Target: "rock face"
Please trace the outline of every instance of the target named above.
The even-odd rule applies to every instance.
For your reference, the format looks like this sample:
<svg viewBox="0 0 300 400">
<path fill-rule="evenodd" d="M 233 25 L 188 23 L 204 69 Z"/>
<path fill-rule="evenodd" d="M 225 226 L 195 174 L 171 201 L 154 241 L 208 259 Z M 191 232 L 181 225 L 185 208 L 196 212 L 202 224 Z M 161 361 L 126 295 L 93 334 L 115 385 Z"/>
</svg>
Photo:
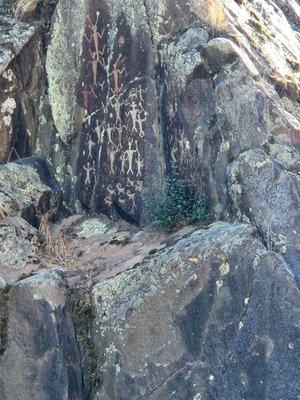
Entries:
<svg viewBox="0 0 300 400">
<path fill-rule="evenodd" d="M 40 398 L 38 399 L 72 399 L 81 398 L 81 383 L 79 353 L 75 338 L 74 326 L 69 316 L 67 305 L 66 290 L 64 283 L 57 272 L 51 271 L 20 281 L 6 294 L 9 311 L 9 315 L 3 327 L 1 347 L 6 349 L 1 355 L 0 376 L 0 393 L 3 400 Z"/>
<path fill-rule="evenodd" d="M 104 363 L 98 380 L 104 383 L 93 392 L 92 399 L 205 399 L 242 398 L 255 399 L 296 398 L 300 388 L 297 376 L 298 353 L 296 349 L 299 332 L 294 312 L 300 306 L 297 286 L 282 257 L 267 251 L 250 227 L 245 225 L 218 224 L 204 232 L 198 231 L 140 267 L 95 286 L 92 292 L 92 302 L 95 312 L 92 328 L 92 339 L 94 343 L 96 357 Z"/>
<path fill-rule="evenodd" d="M 29 272 L 35 267 L 32 264 L 38 263 L 37 246 L 37 230 L 42 216 L 52 211 L 56 214 L 60 203 L 61 191 L 46 161 L 41 157 L 26 158 L 14 163 L 10 163 L 0 166 L 0 257 L 1 275 L 8 282 L 13 281 L 24 273 Z"/>
<path fill-rule="evenodd" d="M 299 181 L 300 109 L 299 103 L 300 7 L 297 0 L 214 1 L 208 0 L 116 0 L 38 1 L 33 14 L 22 14 L 23 21 L 16 21 L 10 13 L 11 0 L 0 0 L 0 243 L 0 398 L 6 400 L 147 400 L 163 399 L 182 400 L 299 400 L 300 274 L 300 185 Z M 173 234 L 161 233 L 140 226 L 154 197 L 162 188 L 174 165 L 189 188 L 206 196 L 211 214 L 219 221 L 208 225 L 188 226 Z M 62 206 L 72 216 L 39 230 L 40 215 L 62 213 Z"/>
</svg>

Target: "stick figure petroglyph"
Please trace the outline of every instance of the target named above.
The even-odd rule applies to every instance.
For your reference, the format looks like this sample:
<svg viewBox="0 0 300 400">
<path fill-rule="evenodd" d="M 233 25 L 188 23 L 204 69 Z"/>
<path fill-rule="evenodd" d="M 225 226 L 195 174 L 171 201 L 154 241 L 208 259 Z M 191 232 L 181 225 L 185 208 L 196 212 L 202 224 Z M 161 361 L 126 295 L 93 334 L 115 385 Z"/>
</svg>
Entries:
<svg viewBox="0 0 300 400">
<path fill-rule="evenodd" d="M 118 151 L 117 147 L 115 150 L 110 150 L 109 153 L 110 169 L 110 170 L 113 175 L 115 171 L 114 168 L 114 162 L 115 164 L 116 155 Z"/>
<path fill-rule="evenodd" d="M 101 35 L 98 31 L 98 22 L 100 14 L 97 10 L 96 16 L 97 14 L 96 22 L 93 24 L 89 15 L 87 16 L 88 26 L 92 32 L 89 38 L 86 34 L 85 36 L 88 42 L 91 44 L 93 40 L 96 53 L 100 52 L 99 51 L 99 42 L 103 37 L 105 30 L 105 28 L 103 28 Z"/>
<path fill-rule="evenodd" d="M 125 168 L 127 157 L 125 153 L 123 153 L 123 155 L 122 153 L 120 157 L 121 163 L 121 173 L 125 174 Z"/>
<path fill-rule="evenodd" d="M 83 100 L 84 108 L 87 109 L 88 107 L 89 100 L 92 95 L 95 98 L 97 98 L 97 96 L 92 86 L 90 84 L 90 90 L 87 90 L 87 86 L 84 84 L 83 83 L 84 89 L 82 91 L 83 96 Z"/>
<path fill-rule="evenodd" d="M 101 142 L 102 142 L 103 134 L 103 130 L 102 130 L 98 119 L 96 119 L 96 128 L 95 126 L 94 131 L 97 135 L 98 143 Z"/>
<path fill-rule="evenodd" d="M 113 109 L 114 109 L 115 115 L 115 121 L 116 125 L 120 123 L 121 125 L 121 108 L 122 104 L 120 100 L 120 97 L 118 97 L 115 95 L 113 95 L 110 99 L 110 103 Z"/>
<path fill-rule="evenodd" d="M 87 143 L 88 147 L 88 157 L 91 158 L 92 158 L 92 151 L 93 147 L 97 144 L 91 139 L 91 133 L 89 136 L 89 139 Z"/>
<path fill-rule="evenodd" d="M 108 145 L 110 144 L 114 145 L 112 138 L 112 132 L 114 131 L 114 127 L 109 126 L 106 130 L 108 139 Z"/>
<path fill-rule="evenodd" d="M 119 64 L 122 60 L 122 56 L 120 53 L 119 56 L 115 63 L 113 65 L 113 69 L 111 73 L 109 74 L 113 76 L 114 83 L 114 87 L 113 91 L 116 95 L 117 94 L 121 91 L 122 85 L 120 81 L 123 73 L 126 72 L 125 66 L 124 65 L 122 69 L 120 69 Z"/>
<path fill-rule="evenodd" d="M 139 110 L 136 104 L 131 104 L 131 108 L 130 109 L 126 114 L 129 118 L 129 114 L 130 115 L 132 123 L 132 131 L 134 132 L 138 132 L 137 127 L 136 129 L 138 118 L 139 120 Z"/>
<path fill-rule="evenodd" d="M 128 165 L 128 173 L 130 173 L 134 174 L 133 167 L 133 159 L 135 152 L 136 154 L 136 149 L 133 148 L 133 140 L 132 138 L 129 142 L 129 146 L 128 150 L 125 151 L 127 157 Z"/>
<path fill-rule="evenodd" d="M 144 161 L 141 157 L 139 153 L 138 152 L 137 165 L 137 176 L 142 176 L 142 170 L 144 166 Z"/>
<path fill-rule="evenodd" d="M 102 58 L 104 50 L 105 46 L 104 45 L 103 51 L 102 53 L 94 51 L 89 50 L 91 56 L 91 60 L 89 62 L 91 63 L 93 75 L 93 83 L 96 87 L 97 83 L 98 67 L 98 63 L 99 64 L 104 68 L 104 66 L 100 58 L 99 59 L 99 54 Z"/>
<path fill-rule="evenodd" d="M 141 137 L 144 137 L 144 132 L 143 123 L 147 120 L 146 116 L 143 118 L 141 118 L 141 114 L 139 114 L 139 117 L 136 122 L 138 126 L 139 132 Z"/>
<path fill-rule="evenodd" d="M 126 194 L 130 201 L 131 199 L 132 203 L 132 208 L 130 212 L 133 213 L 136 208 L 136 202 L 135 195 L 136 197 L 135 193 L 132 192 L 127 190 L 126 193 Z"/>
<path fill-rule="evenodd" d="M 90 162 L 87 162 L 86 166 L 84 165 L 83 164 L 83 168 L 86 172 L 85 187 L 87 184 L 91 184 L 91 172 L 95 171 L 94 170 L 95 161 L 91 164 Z"/>
</svg>

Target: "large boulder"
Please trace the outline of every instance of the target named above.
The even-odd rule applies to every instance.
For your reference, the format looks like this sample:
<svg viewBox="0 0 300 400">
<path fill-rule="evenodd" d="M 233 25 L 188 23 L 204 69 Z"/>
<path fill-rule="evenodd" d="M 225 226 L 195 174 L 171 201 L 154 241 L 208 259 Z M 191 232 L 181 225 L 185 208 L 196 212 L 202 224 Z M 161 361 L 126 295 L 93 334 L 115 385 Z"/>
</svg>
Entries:
<svg viewBox="0 0 300 400">
<path fill-rule="evenodd" d="M 44 107 L 40 104 L 43 91 L 41 83 L 42 77 L 41 30 L 41 22 L 37 21 L 25 22 L 17 21 L 9 14 L 8 10 L 2 8 L 0 2 L 0 23 L 1 27 L 0 38 L 0 163 L 31 155 L 35 150 L 39 120 L 41 113 L 39 109 Z"/>
<path fill-rule="evenodd" d="M 28 400 L 32 399 L 47 400 L 53 399 L 62 400 L 82 398 L 79 352 L 75 338 L 74 327 L 68 309 L 65 284 L 58 271 L 43 272 L 37 276 L 25 279 L 6 289 L 1 296 L 0 305 L 0 325 L 1 329 L 0 342 L 0 397 L 4 400 Z M 1 305 L 5 300 L 5 305 Z"/>
<path fill-rule="evenodd" d="M 5 211 L 8 216 L 20 216 L 32 225 L 38 227 L 40 216 L 46 213 L 52 209 L 54 213 L 57 213 L 61 194 L 61 190 L 55 179 L 51 170 L 46 160 L 41 157 L 31 157 L 0 166 L 0 202 Z"/>
<path fill-rule="evenodd" d="M 252 227 L 246 225 L 218 223 L 206 231 L 197 231 L 139 267 L 94 286 L 92 292 L 93 319 L 92 324 L 92 339 L 97 367 L 94 372 L 95 384 L 91 399 L 179 399 L 268 399 L 283 398 L 289 400 L 296 399 L 300 389 L 297 377 L 298 355 L 297 345 L 299 325 L 297 318 L 300 302 L 297 286 L 283 258 L 263 246 Z"/>
</svg>

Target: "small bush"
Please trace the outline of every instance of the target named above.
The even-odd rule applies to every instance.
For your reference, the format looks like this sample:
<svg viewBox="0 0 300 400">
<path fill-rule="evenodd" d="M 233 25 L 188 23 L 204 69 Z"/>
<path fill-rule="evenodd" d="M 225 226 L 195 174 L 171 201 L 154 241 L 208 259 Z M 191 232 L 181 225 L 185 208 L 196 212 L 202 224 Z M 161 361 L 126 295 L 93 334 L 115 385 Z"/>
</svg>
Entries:
<svg viewBox="0 0 300 400">
<path fill-rule="evenodd" d="M 175 172 L 173 167 L 171 177 L 167 178 L 166 181 L 165 189 L 156 196 L 154 200 L 146 202 L 146 206 L 147 224 L 151 224 L 160 229 L 171 231 L 180 228 L 185 225 L 191 223 L 208 220 L 210 216 L 208 212 L 206 202 L 204 196 L 194 193 L 194 191 L 190 190 L 187 185 L 179 176 L 177 172 Z"/>
</svg>

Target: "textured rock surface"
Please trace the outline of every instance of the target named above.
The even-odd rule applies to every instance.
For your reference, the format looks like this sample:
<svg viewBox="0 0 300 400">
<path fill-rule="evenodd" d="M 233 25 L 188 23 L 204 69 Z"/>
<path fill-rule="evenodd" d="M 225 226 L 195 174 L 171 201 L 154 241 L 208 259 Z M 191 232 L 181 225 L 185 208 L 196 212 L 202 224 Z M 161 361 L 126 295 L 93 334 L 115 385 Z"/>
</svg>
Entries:
<svg viewBox="0 0 300 400">
<path fill-rule="evenodd" d="M 41 157 L 30 157 L 14 163 L 10 163 L 0 166 L 0 202 L 5 208 L 6 213 L 10 216 L 20 216 L 33 225 L 38 225 L 39 215 L 45 214 L 51 207 L 55 210 L 59 206 L 60 189 L 46 161 Z"/>
<path fill-rule="evenodd" d="M 93 399 L 218 399 L 229 398 L 268 399 L 283 398 L 292 400 L 298 396 L 300 387 L 297 377 L 299 327 L 295 313 L 299 308 L 299 296 L 295 282 L 282 257 L 270 252 L 254 236 L 254 229 L 245 225 L 218 224 L 206 231 L 198 231 L 140 267 L 95 286 L 92 292 L 92 300 L 95 312 L 92 331 L 96 359 L 102 359 L 103 365 L 99 379 L 103 384 L 93 392 Z"/>
<path fill-rule="evenodd" d="M 0 353 L 0 394 L 2 400 L 30 399 L 34 398 L 45 399 L 74 399 L 81 398 L 81 383 L 79 353 L 75 338 L 74 327 L 68 311 L 65 285 L 58 272 L 52 271 L 43 273 L 35 277 L 28 278 L 15 284 L 6 295 L 7 307 L 9 311 L 1 331 L 4 342 L 1 347 L 5 347 L 5 351 Z"/>
<path fill-rule="evenodd" d="M 299 180 L 300 108 L 299 104 L 300 6 L 297 0 L 222 0 L 224 8 L 211 11 L 209 0 L 78 0 L 40 1 L 33 15 L 25 15 L 23 21 L 15 21 L 9 12 L 13 0 L 0 0 L 0 164 L 0 224 L 0 398 L 6 400 L 138 400 L 224 400 L 299 400 L 299 373 L 300 301 Z M 208 226 L 186 227 L 172 235 L 139 229 L 145 206 L 162 187 L 173 163 L 189 186 L 207 196 L 212 215 L 225 221 Z M 39 215 L 63 210 L 59 201 L 61 193 L 56 178 L 63 189 L 63 209 L 74 213 L 69 218 L 38 231 Z M 114 218 L 98 216 L 99 211 Z M 54 177 L 45 160 L 52 165 Z"/>
</svg>

